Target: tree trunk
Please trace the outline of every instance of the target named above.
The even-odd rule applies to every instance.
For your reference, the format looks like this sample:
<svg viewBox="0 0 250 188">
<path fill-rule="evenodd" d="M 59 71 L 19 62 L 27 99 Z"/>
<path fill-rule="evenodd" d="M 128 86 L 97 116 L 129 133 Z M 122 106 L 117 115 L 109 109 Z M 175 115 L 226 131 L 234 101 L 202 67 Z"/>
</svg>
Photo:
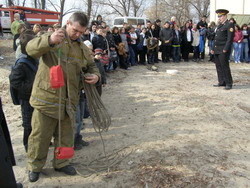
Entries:
<svg viewBox="0 0 250 188">
<path fill-rule="evenodd" d="M 87 3 L 88 3 L 87 6 L 87 15 L 90 20 L 91 14 L 92 4 L 92 0 L 88 0 Z"/>
<path fill-rule="evenodd" d="M 25 6 L 26 0 L 23 0 L 22 5 L 23 6 Z"/>
<path fill-rule="evenodd" d="M 45 10 L 46 6 L 46 0 L 41 0 L 41 8 Z"/>
<path fill-rule="evenodd" d="M 37 0 L 34 0 L 34 7 L 37 8 Z"/>
<path fill-rule="evenodd" d="M 14 6 L 14 4 L 12 0 L 8 0 L 8 6 Z"/>
<path fill-rule="evenodd" d="M 64 10 L 65 0 L 61 0 L 60 13 L 61 13 L 59 22 L 60 24 L 61 26 L 62 24 L 62 22 Z"/>
</svg>

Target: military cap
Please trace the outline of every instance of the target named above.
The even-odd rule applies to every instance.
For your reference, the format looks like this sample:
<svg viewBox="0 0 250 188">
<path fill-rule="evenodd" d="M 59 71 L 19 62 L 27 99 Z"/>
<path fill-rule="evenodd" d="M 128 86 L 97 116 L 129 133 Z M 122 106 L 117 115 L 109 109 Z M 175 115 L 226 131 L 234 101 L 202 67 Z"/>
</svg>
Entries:
<svg viewBox="0 0 250 188">
<path fill-rule="evenodd" d="M 218 15 L 225 15 L 229 13 L 229 11 L 225 9 L 217 9 L 216 12 Z"/>
</svg>

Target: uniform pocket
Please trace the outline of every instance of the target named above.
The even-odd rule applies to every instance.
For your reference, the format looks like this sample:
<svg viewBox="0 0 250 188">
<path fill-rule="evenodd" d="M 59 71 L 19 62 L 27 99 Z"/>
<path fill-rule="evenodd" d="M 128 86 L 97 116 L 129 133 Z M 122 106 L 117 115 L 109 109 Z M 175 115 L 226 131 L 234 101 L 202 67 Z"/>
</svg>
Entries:
<svg viewBox="0 0 250 188">
<path fill-rule="evenodd" d="M 42 80 L 41 79 L 38 85 L 38 89 L 39 88 L 48 92 L 52 93 L 56 93 L 56 89 L 51 88 L 50 83 Z"/>
</svg>

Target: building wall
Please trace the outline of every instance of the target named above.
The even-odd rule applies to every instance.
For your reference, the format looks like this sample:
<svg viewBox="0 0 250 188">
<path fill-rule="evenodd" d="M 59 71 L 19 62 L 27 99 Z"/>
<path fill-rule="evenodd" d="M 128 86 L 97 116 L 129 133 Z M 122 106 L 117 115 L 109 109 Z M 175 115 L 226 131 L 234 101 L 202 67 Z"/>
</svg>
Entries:
<svg viewBox="0 0 250 188">
<path fill-rule="evenodd" d="M 217 16 L 215 12 L 218 9 L 225 9 L 229 10 L 229 13 L 232 14 L 250 14 L 250 0 L 210 0 L 210 21 L 217 21 Z"/>
</svg>

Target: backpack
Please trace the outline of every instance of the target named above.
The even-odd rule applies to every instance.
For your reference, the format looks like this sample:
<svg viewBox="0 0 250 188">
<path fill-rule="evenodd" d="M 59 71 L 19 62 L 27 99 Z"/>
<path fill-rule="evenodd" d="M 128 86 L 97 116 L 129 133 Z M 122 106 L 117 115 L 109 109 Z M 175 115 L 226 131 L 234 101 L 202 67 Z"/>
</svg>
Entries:
<svg viewBox="0 0 250 188">
<path fill-rule="evenodd" d="M 13 70 L 15 70 L 16 69 L 18 64 L 23 63 L 25 63 L 32 71 L 36 72 L 37 70 L 37 66 L 35 66 L 31 60 L 27 58 L 19 58 L 12 67 L 11 70 L 10 76 L 12 74 Z M 10 86 L 10 92 L 12 100 L 14 105 L 20 105 L 20 102 L 18 96 L 18 90 L 14 88 L 11 84 L 10 78 L 9 76 Z"/>
</svg>

